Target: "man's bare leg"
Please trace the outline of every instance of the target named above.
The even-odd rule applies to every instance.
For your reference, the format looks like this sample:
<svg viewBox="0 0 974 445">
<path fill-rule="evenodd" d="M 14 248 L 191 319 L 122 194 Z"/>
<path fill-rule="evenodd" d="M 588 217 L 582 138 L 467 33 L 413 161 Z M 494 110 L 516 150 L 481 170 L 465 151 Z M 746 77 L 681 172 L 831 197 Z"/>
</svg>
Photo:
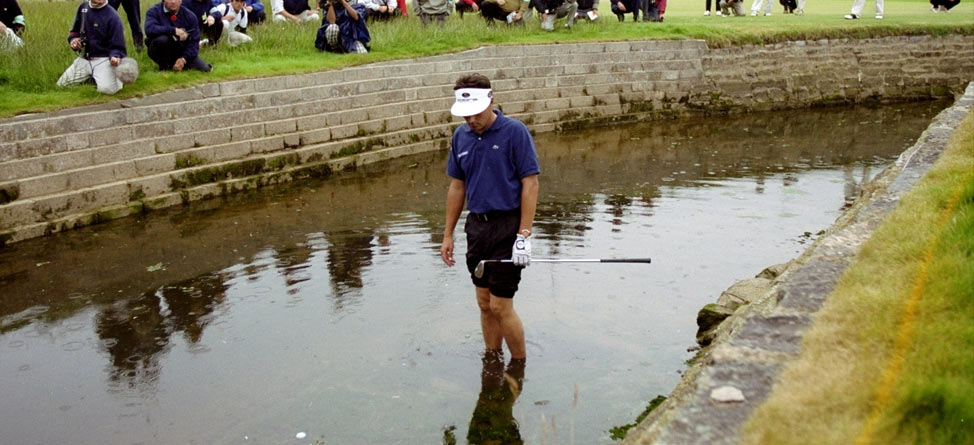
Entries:
<svg viewBox="0 0 974 445">
<path fill-rule="evenodd" d="M 481 322 L 482 332 L 486 349 L 491 350 L 501 350 L 503 337 L 500 323 L 500 319 L 493 314 L 490 307 L 491 296 L 487 288 L 476 287 L 477 302 L 481 315 Z"/>
<path fill-rule="evenodd" d="M 490 311 L 495 318 L 499 320 L 500 331 L 510 351 L 512 359 L 522 359 L 526 358 L 526 350 L 523 326 L 521 321 L 513 306 L 513 299 L 509 298 L 503 298 L 492 295 L 489 295 L 489 302 Z"/>
</svg>

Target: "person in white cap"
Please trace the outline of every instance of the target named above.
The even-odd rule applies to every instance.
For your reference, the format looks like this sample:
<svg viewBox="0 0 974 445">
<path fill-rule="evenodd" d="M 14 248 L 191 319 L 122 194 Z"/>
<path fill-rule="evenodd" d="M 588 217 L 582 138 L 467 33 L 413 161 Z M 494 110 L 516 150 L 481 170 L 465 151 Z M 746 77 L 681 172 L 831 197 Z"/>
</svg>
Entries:
<svg viewBox="0 0 974 445">
<path fill-rule="evenodd" d="M 512 360 L 525 360 L 526 352 L 523 325 L 513 306 L 513 297 L 518 288 L 522 268 L 530 264 L 531 254 L 530 240 L 537 204 L 540 169 L 533 139 L 523 123 L 492 109 L 493 99 L 490 80 L 479 73 L 460 77 L 454 86 L 455 102 L 451 109 L 453 115 L 463 117 L 466 123 L 457 128 L 453 134 L 446 170 L 451 179 L 447 195 L 445 231 L 440 251 L 443 262 L 451 267 L 455 264 L 453 233 L 465 203 L 469 212 L 464 227 L 467 238 L 466 264 L 475 287 L 477 304 L 480 310 L 482 332 L 487 353 L 498 353 L 506 341 Z M 513 262 L 490 262 L 479 279 L 474 272 L 482 260 L 509 260 Z"/>
</svg>

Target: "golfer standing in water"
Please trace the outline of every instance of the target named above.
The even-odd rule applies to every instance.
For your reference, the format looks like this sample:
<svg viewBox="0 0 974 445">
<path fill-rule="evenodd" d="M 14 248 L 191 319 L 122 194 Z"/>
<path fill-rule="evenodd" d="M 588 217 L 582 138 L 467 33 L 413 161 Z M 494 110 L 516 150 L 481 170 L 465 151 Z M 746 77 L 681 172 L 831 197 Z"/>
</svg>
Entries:
<svg viewBox="0 0 974 445">
<path fill-rule="evenodd" d="M 522 268 L 530 264 L 531 254 L 530 236 L 536 209 L 539 185 L 538 176 L 540 171 L 533 140 L 525 125 L 492 109 L 493 101 L 490 79 L 477 73 L 459 78 L 454 86 L 455 100 L 450 113 L 464 118 L 466 122 L 454 131 L 447 164 L 447 174 L 451 177 L 446 204 L 446 226 L 440 251 L 442 259 L 449 267 L 455 265 L 453 233 L 465 203 L 469 211 L 464 228 L 467 240 L 466 264 L 475 287 L 485 345 L 490 356 L 499 353 L 504 340 L 514 361 L 527 357 L 522 323 L 513 306 L 513 297 L 518 288 Z M 489 263 L 482 277 L 478 278 L 473 273 L 480 260 L 512 259 L 513 263 Z"/>
</svg>

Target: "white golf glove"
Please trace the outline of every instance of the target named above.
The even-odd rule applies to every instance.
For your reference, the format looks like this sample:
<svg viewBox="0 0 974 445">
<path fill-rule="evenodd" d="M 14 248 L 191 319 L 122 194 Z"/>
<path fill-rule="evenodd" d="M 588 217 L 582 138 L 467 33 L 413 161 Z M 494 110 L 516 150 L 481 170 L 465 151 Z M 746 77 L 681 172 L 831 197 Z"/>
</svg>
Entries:
<svg viewBox="0 0 974 445">
<path fill-rule="evenodd" d="M 512 250 L 512 261 L 515 266 L 527 266 L 530 264 L 531 256 L 531 247 L 530 240 L 521 234 L 518 234 Z"/>
</svg>

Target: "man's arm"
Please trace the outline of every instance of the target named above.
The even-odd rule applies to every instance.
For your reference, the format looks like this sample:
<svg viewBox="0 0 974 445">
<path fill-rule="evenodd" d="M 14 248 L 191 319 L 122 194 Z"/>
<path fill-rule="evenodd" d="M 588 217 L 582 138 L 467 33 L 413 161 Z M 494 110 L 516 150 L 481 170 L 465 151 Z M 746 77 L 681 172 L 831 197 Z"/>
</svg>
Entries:
<svg viewBox="0 0 974 445">
<path fill-rule="evenodd" d="M 442 260 L 448 266 L 452 267 L 455 263 L 453 255 L 454 244 L 453 239 L 453 234 L 463 208 L 465 201 L 465 185 L 464 181 L 452 177 L 447 194 L 446 211 L 446 225 L 444 231 L 444 235 L 440 250 Z"/>
<path fill-rule="evenodd" d="M 352 21 L 359 21 L 359 16 L 356 10 L 345 0 L 338 0 Z"/>
<path fill-rule="evenodd" d="M 521 200 L 521 217 L 518 232 L 527 236 L 531 231 L 536 212 L 539 188 L 539 176 L 537 174 L 521 178 L 522 187 Z M 527 234 L 521 233 L 526 230 Z"/>
</svg>

